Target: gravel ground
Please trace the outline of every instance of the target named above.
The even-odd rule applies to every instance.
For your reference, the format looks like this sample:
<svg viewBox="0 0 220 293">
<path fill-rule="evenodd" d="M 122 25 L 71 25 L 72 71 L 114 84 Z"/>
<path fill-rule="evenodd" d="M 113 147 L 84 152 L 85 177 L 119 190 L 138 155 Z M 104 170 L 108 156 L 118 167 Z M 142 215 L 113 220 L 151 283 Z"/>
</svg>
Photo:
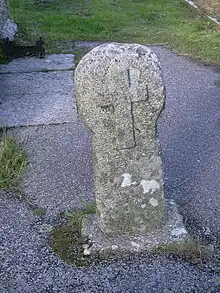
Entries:
<svg viewBox="0 0 220 293">
<path fill-rule="evenodd" d="M 197 265 L 193 265 L 179 259 L 163 256 L 144 256 L 134 257 L 126 261 L 120 260 L 109 263 L 104 263 L 94 267 L 86 268 L 78 268 L 65 264 L 55 255 L 50 250 L 49 245 L 49 237 L 47 232 L 41 232 L 43 225 L 54 225 L 54 222 L 48 218 L 44 219 L 34 215 L 24 204 L 8 194 L 1 193 L 0 217 L 1 225 L 1 236 L 0 255 L 1 259 L 0 280 L 1 293 L 28 293 L 32 292 L 43 293 L 49 293 L 102 292 L 106 293 L 111 292 L 129 292 L 134 293 L 147 292 L 151 293 L 174 292 L 180 293 L 205 292 L 215 293 L 220 292 L 220 277 L 216 267 L 214 270 L 205 267 L 201 268 Z"/>
</svg>

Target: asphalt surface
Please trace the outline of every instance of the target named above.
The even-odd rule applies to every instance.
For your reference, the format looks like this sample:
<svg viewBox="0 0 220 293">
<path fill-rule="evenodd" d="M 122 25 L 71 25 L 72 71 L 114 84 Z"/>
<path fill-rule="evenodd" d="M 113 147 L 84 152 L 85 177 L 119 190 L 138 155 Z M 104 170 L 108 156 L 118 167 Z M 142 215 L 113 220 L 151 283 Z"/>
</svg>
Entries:
<svg viewBox="0 0 220 293">
<path fill-rule="evenodd" d="M 154 50 L 157 54 L 160 60 L 165 80 L 167 94 L 166 105 L 164 112 L 158 124 L 158 130 L 163 156 L 165 183 L 165 191 L 167 197 L 174 198 L 176 202 L 180 204 L 180 210 L 185 216 L 190 228 L 196 233 L 200 232 L 203 236 L 209 234 L 211 238 L 220 239 L 220 127 L 220 87 L 215 86 L 215 81 L 220 78 L 220 69 L 208 67 L 193 61 L 188 58 L 178 56 L 161 47 L 153 47 Z"/>
<path fill-rule="evenodd" d="M 74 56 L 55 55 L 39 61 L 34 58 L 19 59 L 6 66 L 0 66 L 0 79 L 8 86 L 1 87 L 0 124 L 12 126 L 8 133 L 22 143 L 28 154 L 30 163 L 24 182 L 25 196 L 47 212 L 44 216 L 36 216 L 29 206 L 12 194 L 0 193 L 0 293 L 21 293 L 38 292 L 42 293 L 109 292 L 199 292 L 220 292 L 220 268 L 218 256 L 208 265 L 198 265 L 171 256 L 159 255 L 134 256 L 129 260 L 117 260 L 86 268 L 78 268 L 66 264 L 50 251 L 49 229 L 57 225 L 56 216 L 60 211 L 77 209 L 93 201 L 90 135 L 77 116 L 74 95 L 71 65 Z M 220 79 L 220 73 L 214 69 L 175 54 L 162 47 L 152 47 L 159 57 L 164 75 L 167 91 L 167 98 L 165 110 L 158 122 L 158 133 L 161 143 L 164 166 L 165 188 L 165 196 L 176 200 L 185 218 L 189 232 L 215 240 L 219 238 L 220 203 L 219 188 L 219 140 L 220 122 L 219 111 L 220 88 L 214 85 L 215 80 Z M 22 108 L 18 107 L 20 98 L 22 102 Z M 51 75 L 55 76 L 59 82 L 55 82 Z M 19 91 L 13 88 L 19 83 Z M 38 93 L 37 98 L 31 98 Z M 49 72 L 45 72 L 45 66 Z"/>
</svg>

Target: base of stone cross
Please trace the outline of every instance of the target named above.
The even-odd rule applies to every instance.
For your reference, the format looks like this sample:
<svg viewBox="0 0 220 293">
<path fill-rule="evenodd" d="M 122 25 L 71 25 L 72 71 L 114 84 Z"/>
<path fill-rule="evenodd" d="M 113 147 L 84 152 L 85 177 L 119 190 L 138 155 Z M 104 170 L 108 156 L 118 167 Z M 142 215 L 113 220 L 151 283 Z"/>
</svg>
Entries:
<svg viewBox="0 0 220 293">
<path fill-rule="evenodd" d="M 89 238 L 89 244 L 84 246 L 84 254 L 87 255 L 111 253 L 119 253 L 140 252 L 147 251 L 151 252 L 161 248 L 172 247 L 178 251 L 178 244 L 181 250 L 186 243 L 190 243 L 190 245 L 193 243 L 191 239 L 184 226 L 182 216 L 178 212 L 176 205 L 173 201 L 166 201 L 166 223 L 161 227 L 147 233 L 140 234 L 136 235 L 123 235 L 111 236 L 104 234 L 100 228 L 99 228 L 96 216 L 86 216 L 83 221 L 82 226 L 82 235 Z"/>
</svg>

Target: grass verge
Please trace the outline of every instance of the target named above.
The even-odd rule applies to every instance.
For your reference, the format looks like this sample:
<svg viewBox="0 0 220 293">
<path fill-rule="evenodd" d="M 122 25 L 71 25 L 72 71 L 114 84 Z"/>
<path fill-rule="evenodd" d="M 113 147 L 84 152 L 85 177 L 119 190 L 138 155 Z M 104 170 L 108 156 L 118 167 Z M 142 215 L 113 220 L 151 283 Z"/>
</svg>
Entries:
<svg viewBox="0 0 220 293">
<path fill-rule="evenodd" d="M 23 174 L 25 169 L 27 165 L 27 158 L 23 150 L 21 149 L 13 138 L 3 135 L 3 136 L 0 140 L 0 189 L 3 190 L 7 190 L 7 191 L 17 187 L 22 179 Z"/>
<path fill-rule="evenodd" d="M 101 0 L 50 0 L 45 1 L 29 0 L 10 0 L 11 11 L 11 15 L 19 25 L 20 36 L 19 37 L 23 42 L 34 41 L 41 34 L 47 42 L 47 48 L 54 46 L 54 41 L 90 40 L 132 42 L 147 44 L 153 44 L 158 43 L 168 45 L 177 51 L 210 62 L 220 64 L 220 56 L 219 52 L 220 44 L 220 28 L 195 10 L 189 8 L 183 0 Z"/>
</svg>

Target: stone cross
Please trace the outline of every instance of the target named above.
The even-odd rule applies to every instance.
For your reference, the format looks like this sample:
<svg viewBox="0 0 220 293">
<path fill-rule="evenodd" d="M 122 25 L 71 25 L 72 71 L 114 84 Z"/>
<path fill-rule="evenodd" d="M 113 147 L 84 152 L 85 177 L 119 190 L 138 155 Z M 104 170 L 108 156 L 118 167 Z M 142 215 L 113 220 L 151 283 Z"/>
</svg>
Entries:
<svg viewBox="0 0 220 293">
<path fill-rule="evenodd" d="M 165 90 L 160 67 L 156 55 L 144 45 L 111 43 L 98 46 L 82 58 L 75 71 L 75 80 L 77 104 L 79 112 L 88 127 L 92 132 L 92 146 L 95 192 L 97 208 L 96 223 L 103 234 L 112 237 L 123 235 L 134 235 L 148 233 L 163 226 L 165 222 L 163 181 L 162 170 L 162 161 L 160 156 L 156 134 L 157 120 L 163 108 L 165 99 Z M 88 230 L 89 236 L 93 234 Z"/>
</svg>

